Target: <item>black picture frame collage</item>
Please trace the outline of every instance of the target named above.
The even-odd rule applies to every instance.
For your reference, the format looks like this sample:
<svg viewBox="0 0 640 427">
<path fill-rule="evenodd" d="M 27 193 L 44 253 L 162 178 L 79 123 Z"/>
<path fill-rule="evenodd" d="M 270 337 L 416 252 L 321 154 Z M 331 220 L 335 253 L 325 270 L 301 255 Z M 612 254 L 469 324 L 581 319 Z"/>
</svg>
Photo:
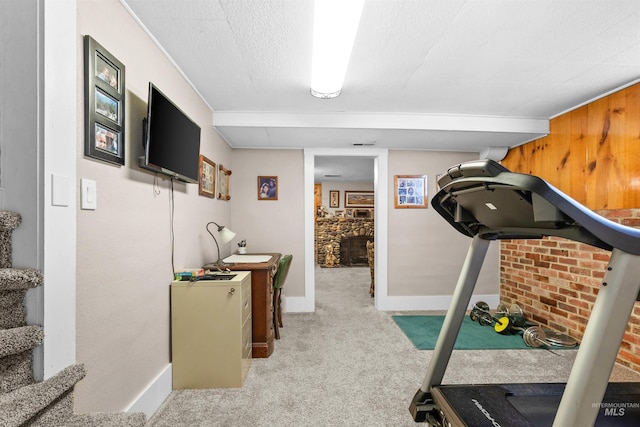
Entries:
<svg viewBox="0 0 640 427">
<path fill-rule="evenodd" d="M 125 66 L 93 38 L 87 35 L 84 38 L 85 82 L 85 156 L 90 157 L 118 165 L 125 165 Z"/>
</svg>

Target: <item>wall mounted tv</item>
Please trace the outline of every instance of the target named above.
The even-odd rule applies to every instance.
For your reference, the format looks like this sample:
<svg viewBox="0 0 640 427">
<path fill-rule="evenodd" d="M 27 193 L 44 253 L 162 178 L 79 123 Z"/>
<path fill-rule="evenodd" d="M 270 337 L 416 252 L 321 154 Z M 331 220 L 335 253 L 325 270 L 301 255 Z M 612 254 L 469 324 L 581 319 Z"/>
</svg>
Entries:
<svg viewBox="0 0 640 427">
<path fill-rule="evenodd" d="M 200 136 L 201 128 L 194 122 L 152 83 L 149 83 L 148 108 L 147 116 L 143 124 L 144 133 L 143 140 L 145 155 L 140 158 L 140 167 L 151 171 L 169 176 L 175 179 L 189 183 L 197 183 L 199 171 Z"/>
</svg>

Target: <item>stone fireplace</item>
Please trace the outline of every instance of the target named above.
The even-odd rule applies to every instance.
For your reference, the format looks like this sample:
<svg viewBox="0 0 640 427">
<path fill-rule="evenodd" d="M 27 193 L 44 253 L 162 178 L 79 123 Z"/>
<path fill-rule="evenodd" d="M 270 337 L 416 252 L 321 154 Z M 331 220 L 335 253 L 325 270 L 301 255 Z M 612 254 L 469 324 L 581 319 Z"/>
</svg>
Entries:
<svg viewBox="0 0 640 427">
<path fill-rule="evenodd" d="M 341 265 L 367 265 L 366 241 L 374 239 L 374 218 L 343 218 L 333 217 L 331 218 L 316 218 L 315 234 L 316 262 L 323 267 L 337 267 Z"/>
<path fill-rule="evenodd" d="M 346 236 L 341 239 L 340 246 L 340 264 L 347 266 L 364 265 L 368 265 L 368 257 L 366 244 L 368 240 L 373 240 L 373 236 L 368 236 Z"/>
</svg>

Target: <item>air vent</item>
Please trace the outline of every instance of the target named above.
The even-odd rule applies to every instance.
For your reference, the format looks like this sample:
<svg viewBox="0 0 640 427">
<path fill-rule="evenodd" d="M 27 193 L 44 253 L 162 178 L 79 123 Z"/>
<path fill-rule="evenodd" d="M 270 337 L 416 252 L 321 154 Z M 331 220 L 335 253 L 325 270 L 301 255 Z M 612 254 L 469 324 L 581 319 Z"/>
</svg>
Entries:
<svg viewBox="0 0 640 427">
<path fill-rule="evenodd" d="M 353 143 L 353 146 L 373 146 L 376 144 L 374 143 Z"/>
<path fill-rule="evenodd" d="M 338 178 L 343 176 L 340 174 L 325 174 L 324 177 L 331 178 Z"/>
</svg>

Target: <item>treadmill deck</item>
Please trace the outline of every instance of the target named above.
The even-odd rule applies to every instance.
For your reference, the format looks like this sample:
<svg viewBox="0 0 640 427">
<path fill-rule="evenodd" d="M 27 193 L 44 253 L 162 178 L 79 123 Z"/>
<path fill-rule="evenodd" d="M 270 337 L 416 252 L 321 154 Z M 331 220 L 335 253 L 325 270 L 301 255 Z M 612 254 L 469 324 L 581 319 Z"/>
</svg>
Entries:
<svg viewBox="0 0 640 427">
<path fill-rule="evenodd" d="M 498 427 L 533 426 L 537 427 L 552 426 L 565 387 L 563 383 L 540 384 L 525 384 L 443 385 L 432 388 L 432 393 L 435 409 L 434 413 L 439 415 L 441 425 L 448 426 Z M 640 426 L 640 383 L 620 382 L 622 383 L 609 383 L 602 403 L 594 403 L 599 409 L 595 427 L 624 426 Z M 585 405 L 591 406 L 593 404 L 585 401 Z"/>
</svg>

